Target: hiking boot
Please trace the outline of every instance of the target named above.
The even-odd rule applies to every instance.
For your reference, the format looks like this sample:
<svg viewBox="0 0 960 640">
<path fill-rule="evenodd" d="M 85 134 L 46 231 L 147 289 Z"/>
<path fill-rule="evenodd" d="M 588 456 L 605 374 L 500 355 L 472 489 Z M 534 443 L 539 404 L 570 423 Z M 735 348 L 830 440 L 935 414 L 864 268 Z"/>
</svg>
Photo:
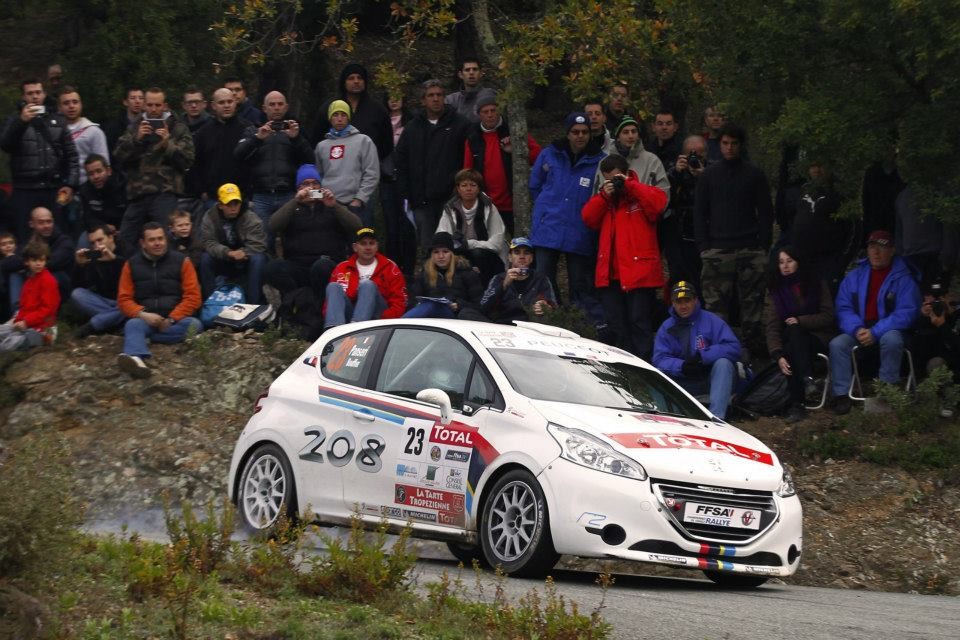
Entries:
<svg viewBox="0 0 960 640">
<path fill-rule="evenodd" d="M 791 424 L 804 420 L 806 417 L 806 408 L 801 404 L 798 403 L 791 405 L 785 419 L 786 423 Z"/>
<path fill-rule="evenodd" d="M 280 292 L 277 288 L 267 284 L 262 286 L 262 290 L 264 298 L 273 308 L 279 310 L 282 301 L 282 297 Z"/>
<path fill-rule="evenodd" d="M 833 412 L 837 415 L 846 415 L 852 409 L 852 401 L 848 396 L 844 395 L 834 396 L 831 403 Z"/>
<path fill-rule="evenodd" d="M 95 330 L 92 326 L 90 322 L 86 322 L 73 330 L 72 337 L 77 340 L 81 340 L 95 333 Z"/>
<path fill-rule="evenodd" d="M 152 375 L 152 371 L 140 357 L 121 353 L 117 359 L 117 363 L 121 370 L 134 378 L 143 379 L 150 377 Z"/>
</svg>

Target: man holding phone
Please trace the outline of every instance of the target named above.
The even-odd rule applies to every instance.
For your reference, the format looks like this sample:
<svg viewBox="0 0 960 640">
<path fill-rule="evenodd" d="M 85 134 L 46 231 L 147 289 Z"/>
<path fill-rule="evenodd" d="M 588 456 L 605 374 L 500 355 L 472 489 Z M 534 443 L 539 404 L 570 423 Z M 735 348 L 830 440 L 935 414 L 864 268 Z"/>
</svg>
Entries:
<svg viewBox="0 0 960 640">
<path fill-rule="evenodd" d="M 0 226 L 16 233 L 18 242 L 24 243 L 30 234 L 29 221 L 31 211 L 39 206 L 54 212 L 60 229 L 66 229 L 60 205 L 69 202 L 79 184 L 80 171 L 77 150 L 68 130 L 66 119 L 61 114 L 49 113 L 44 105 L 45 94 L 42 82 L 36 78 L 21 82 L 22 99 L 19 104 L 19 111 L 6 119 L 0 132 L 0 149 L 10 154 L 10 166 L 14 190 L 7 204 L 9 220 L 0 220 Z"/>
<path fill-rule="evenodd" d="M 185 174 L 194 162 L 194 143 L 188 128 L 168 110 L 164 90 L 154 87 L 145 92 L 143 117 L 133 122 L 121 137 L 114 150 L 114 157 L 128 178 L 127 193 L 129 204 L 124 214 L 120 232 L 121 247 L 128 256 L 136 251 L 142 227 L 149 220 L 165 226 L 170 213 L 176 209 L 178 195 L 184 193 Z"/>
</svg>

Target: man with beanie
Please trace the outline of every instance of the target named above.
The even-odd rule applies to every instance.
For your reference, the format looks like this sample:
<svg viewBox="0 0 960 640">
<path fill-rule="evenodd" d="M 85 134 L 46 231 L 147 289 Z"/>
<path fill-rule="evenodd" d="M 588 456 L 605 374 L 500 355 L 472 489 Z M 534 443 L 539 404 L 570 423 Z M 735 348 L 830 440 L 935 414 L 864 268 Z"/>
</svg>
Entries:
<svg viewBox="0 0 960 640">
<path fill-rule="evenodd" d="M 261 283 L 263 270 L 267 261 L 266 250 L 266 236 L 260 220 L 243 202 L 241 192 L 235 184 L 227 183 L 217 189 L 217 205 L 206 212 L 201 225 L 200 237 L 204 252 L 201 257 L 200 275 L 204 298 L 208 297 L 218 285 L 217 279 L 228 280 L 246 276 L 245 297 L 247 303 L 258 304 L 261 297 Z"/>
<path fill-rule="evenodd" d="M 350 122 L 357 130 L 370 138 L 376 147 L 380 162 L 392 153 L 394 147 L 392 125 L 385 107 L 369 95 L 369 79 L 367 69 L 359 63 L 351 62 L 346 65 L 340 73 L 337 96 L 327 101 L 321 106 L 311 140 L 315 144 L 324 140 L 331 127 L 329 116 L 329 106 L 335 100 L 343 100 L 350 106 Z"/>
<path fill-rule="evenodd" d="M 500 116 L 495 96 L 485 96 L 477 99 L 476 107 L 479 120 L 469 126 L 465 147 L 463 167 L 476 169 L 483 177 L 487 194 L 499 211 L 502 219 L 511 236 L 514 232 L 512 150 L 509 127 L 505 119 Z M 533 165 L 542 148 L 528 133 L 527 139 L 529 164 Z"/>
<path fill-rule="evenodd" d="M 571 301 L 585 312 L 593 323 L 598 326 L 605 324 L 603 311 L 596 297 L 593 281 L 593 275 L 597 244 L 596 233 L 588 228 L 581 217 L 582 208 L 591 197 L 599 163 L 605 155 L 598 139 L 591 137 L 588 116 L 582 112 L 573 112 L 565 118 L 566 136 L 555 141 L 540 153 L 531 171 L 529 186 L 533 202 L 532 227 L 529 239 L 535 249 L 536 271 L 547 276 L 556 288 L 557 265 L 561 256 L 565 256 L 569 281 Z"/>
<path fill-rule="evenodd" d="M 444 92 L 440 81 L 432 78 L 421 85 L 421 100 L 424 110 L 407 123 L 399 140 L 395 154 L 398 190 L 413 211 L 418 234 L 418 246 L 424 251 L 428 246 L 437 227 L 445 203 L 450 197 L 454 187 L 454 176 L 461 167 L 464 157 L 464 146 L 469 123 L 449 105 L 444 104 Z"/>
<path fill-rule="evenodd" d="M 373 228 L 363 227 L 356 232 L 353 247 L 354 255 L 336 266 L 326 290 L 326 301 L 324 311 L 324 327 L 328 328 L 352 322 L 360 322 L 365 320 L 399 318 L 406 312 L 407 302 L 406 282 L 397 265 L 378 251 L 378 245 Z"/>
<path fill-rule="evenodd" d="M 344 100 L 335 100 L 329 105 L 328 116 L 331 126 L 324 139 L 315 148 L 316 167 L 321 175 L 322 186 L 332 191 L 337 200 L 359 216 L 366 227 L 372 223 L 374 213 L 371 200 L 380 178 L 380 170 L 376 147 L 371 139 L 350 124 L 351 107 Z"/>
<path fill-rule="evenodd" d="M 321 188 L 320 177 L 313 164 L 305 164 L 298 169 L 296 177 L 297 191 L 294 197 L 274 213 L 269 220 L 270 230 L 280 239 L 284 258 L 271 261 L 266 267 L 264 277 L 266 291 L 273 289 L 281 300 L 294 290 L 303 287 L 310 287 L 319 303 L 323 303 L 326 287 L 335 266 L 349 256 L 351 239 L 362 224 L 359 217 L 337 202 L 332 192 Z"/>
<path fill-rule="evenodd" d="M 484 73 L 479 60 L 474 57 L 463 58 L 460 69 L 457 74 L 462 84 L 462 90 L 451 93 L 445 97 L 444 102 L 454 108 L 460 115 L 471 123 L 479 122 L 479 110 L 481 101 L 496 101 L 496 95 L 493 89 L 480 86 Z"/>
<path fill-rule="evenodd" d="M 670 198 L 670 183 L 663 165 L 656 155 L 645 150 L 641 140 L 639 124 L 632 118 L 626 115 L 617 125 L 614 130 L 614 137 L 608 141 L 603 150 L 609 155 L 620 155 L 626 159 L 630 169 L 641 183 L 657 187 Z M 598 191 L 601 182 L 598 178 L 594 183 L 594 194 Z"/>
</svg>

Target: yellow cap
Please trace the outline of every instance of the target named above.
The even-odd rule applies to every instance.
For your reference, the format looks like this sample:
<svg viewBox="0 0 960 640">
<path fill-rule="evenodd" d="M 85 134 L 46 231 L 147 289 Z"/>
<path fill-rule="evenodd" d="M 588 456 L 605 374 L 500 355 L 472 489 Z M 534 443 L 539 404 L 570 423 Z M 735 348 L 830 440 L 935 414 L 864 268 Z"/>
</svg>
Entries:
<svg viewBox="0 0 960 640">
<path fill-rule="evenodd" d="M 218 199 L 221 204 L 227 204 L 233 201 L 242 200 L 241 193 L 237 185 L 230 183 L 226 183 L 219 188 L 217 193 Z"/>
</svg>

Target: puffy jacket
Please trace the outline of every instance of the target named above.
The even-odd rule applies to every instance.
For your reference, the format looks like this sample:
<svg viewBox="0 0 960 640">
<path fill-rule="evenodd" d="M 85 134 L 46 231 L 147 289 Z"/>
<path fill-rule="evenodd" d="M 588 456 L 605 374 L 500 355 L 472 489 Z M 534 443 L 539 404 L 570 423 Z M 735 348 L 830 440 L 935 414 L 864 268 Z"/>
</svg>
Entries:
<svg viewBox="0 0 960 640">
<path fill-rule="evenodd" d="M 14 187 L 24 189 L 54 189 L 66 185 L 76 189 L 80 183 L 80 169 L 77 149 L 69 132 L 66 119 L 62 114 L 49 113 L 36 117 L 28 123 L 22 121 L 19 112 L 7 118 L 0 133 L 0 148 L 10 155 L 12 178 Z"/>
<path fill-rule="evenodd" d="M 292 139 L 283 131 L 274 131 L 264 141 L 256 137 L 258 127 L 250 126 L 244 132 L 234 151 L 234 157 L 237 162 L 246 166 L 249 183 L 253 192 L 295 191 L 295 172 L 301 164 L 310 163 L 314 160 L 313 150 L 302 129 L 297 137 Z"/>
<path fill-rule="evenodd" d="M 616 203 L 602 191 L 591 198 L 582 210 L 583 221 L 589 228 L 600 231 L 596 265 L 595 286 L 600 287 L 610 286 L 612 272 L 617 275 L 622 291 L 628 291 L 639 288 L 650 288 L 661 287 L 664 281 L 657 236 L 657 221 L 667 204 L 668 198 L 661 189 L 640 182 L 631 169 L 624 185 L 625 195 Z"/>
<path fill-rule="evenodd" d="M 445 104 L 443 112 L 436 125 L 431 124 L 424 113 L 419 114 L 407 123 L 399 140 L 394 157 L 397 171 L 397 185 L 402 197 L 406 198 L 413 208 L 428 202 L 446 201 L 454 187 L 453 177 L 462 166 L 466 134 L 470 124 L 451 107 Z"/>
<path fill-rule="evenodd" d="M 476 214 L 482 220 L 484 233 L 477 233 L 485 238 L 467 240 L 467 248 L 471 250 L 476 249 L 483 249 L 496 253 L 506 265 L 508 258 L 508 248 L 505 233 L 505 226 L 497 208 L 486 194 L 480 193 L 478 199 L 478 208 Z M 446 232 L 452 235 L 458 232 L 462 233 L 463 222 L 462 203 L 458 195 L 448 201 L 444 207 L 436 232 Z M 473 228 L 479 232 L 476 220 Z"/>
<path fill-rule="evenodd" d="M 524 280 L 514 280 L 505 290 L 503 286 L 505 273 L 496 274 L 490 281 L 481 299 L 481 311 L 484 316 L 497 323 L 509 324 L 514 320 L 530 320 L 525 307 L 531 307 L 537 302 L 542 300 L 555 308 L 557 303 L 552 284 L 546 275 L 531 271 L 529 277 Z"/>
<path fill-rule="evenodd" d="M 681 376 L 684 361 L 699 352 L 703 364 L 709 366 L 723 357 L 734 362 L 739 360 L 741 352 L 741 345 L 728 325 L 718 316 L 701 308 L 698 301 L 695 310 L 688 319 L 680 319 L 673 308 L 670 309 L 670 316 L 660 327 L 657 332 L 654 346 L 653 365 L 672 378 Z"/>
<path fill-rule="evenodd" d="M 198 279 L 192 263 L 181 253 L 170 250 L 157 259 L 149 258 L 141 251 L 127 261 L 122 270 L 118 290 L 118 309 L 129 318 L 133 318 L 143 311 L 155 313 L 178 321 L 195 314 L 200 308 L 202 301 Z"/>
<path fill-rule="evenodd" d="M 565 138 L 553 143 L 541 152 L 531 171 L 529 183 L 531 197 L 534 201 L 531 232 L 529 238 L 534 246 L 554 249 L 593 257 L 596 251 L 596 235 L 584 224 L 581 214 L 582 208 L 591 196 L 594 179 L 599 163 L 606 154 L 600 150 L 599 142 L 592 140 L 574 164 L 569 153 L 569 144 Z"/>
<path fill-rule="evenodd" d="M 399 318 L 404 314 L 407 308 L 407 296 L 406 283 L 404 277 L 395 263 L 379 252 L 376 256 L 377 264 L 374 272 L 370 279 L 375 283 L 387 306 L 380 318 L 384 319 Z M 357 267 L 357 256 L 355 254 L 346 260 L 338 264 L 331 275 L 330 282 L 339 284 L 343 288 L 346 295 L 352 302 L 356 301 L 360 277 Z M 326 305 L 324 305 L 324 315 L 326 312 Z"/>
<path fill-rule="evenodd" d="M 39 273 L 26 279 L 22 286 L 19 304 L 19 309 L 15 317 L 15 321 L 23 321 L 30 328 L 38 331 L 42 331 L 56 324 L 56 314 L 60 304 L 60 296 L 58 284 L 56 280 L 49 270 L 45 269 Z"/>
<path fill-rule="evenodd" d="M 870 329 L 877 340 L 889 330 L 908 330 L 920 315 L 921 295 L 914 275 L 902 257 L 894 256 L 890 272 L 879 289 L 877 302 L 878 320 Z M 871 268 L 867 258 L 859 261 L 857 265 L 842 281 L 836 298 L 835 309 L 840 330 L 853 337 L 858 329 L 867 326 L 864 318 Z"/>
<path fill-rule="evenodd" d="M 411 296 L 437 297 L 444 297 L 457 303 L 460 309 L 469 308 L 479 308 L 483 290 L 479 275 L 470 265 L 468 261 L 461 258 L 457 261 L 452 282 L 448 285 L 443 274 L 438 274 L 436 285 L 431 287 L 427 280 L 425 270 L 421 270 L 419 275 L 411 285 Z"/>
<path fill-rule="evenodd" d="M 333 207 L 327 207 L 320 203 L 301 204 L 294 198 L 285 204 L 270 217 L 268 224 L 270 231 L 282 238 L 283 258 L 295 264 L 308 268 L 320 257 L 327 256 L 338 262 L 349 256 L 351 242 L 362 225 L 360 218 L 344 206 L 338 203 Z"/>
<path fill-rule="evenodd" d="M 143 196 L 164 193 L 184 194 L 184 174 L 193 165 L 195 154 L 193 139 L 187 126 L 169 114 L 165 119 L 165 125 L 170 131 L 168 142 L 161 148 L 157 139 L 152 136 L 147 136 L 138 141 L 136 136 L 140 121 L 135 120 L 120 138 L 113 153 L 127 177 L 127 195 L 130 200 Z"/>
<path fill-rule="evenodd" d="M 266 252 L 266 233 L 258 216 L 247 207 L 248 203 L 244 202 L 240 214 L 234 219 L 237 238 L 239 246 L 234 248 L 242 249 L 249 254 L 260 254 Z M 201 224 L 200 236 L 202 245 L 205 252 L 214 258 L 222 260 L 227 259 L 228 252 L 234 249 L 226 244 L 227 238 L 223 225 L 227 222 L 217 206 L 213 206 L 205 215 Z"/>
</svg>

